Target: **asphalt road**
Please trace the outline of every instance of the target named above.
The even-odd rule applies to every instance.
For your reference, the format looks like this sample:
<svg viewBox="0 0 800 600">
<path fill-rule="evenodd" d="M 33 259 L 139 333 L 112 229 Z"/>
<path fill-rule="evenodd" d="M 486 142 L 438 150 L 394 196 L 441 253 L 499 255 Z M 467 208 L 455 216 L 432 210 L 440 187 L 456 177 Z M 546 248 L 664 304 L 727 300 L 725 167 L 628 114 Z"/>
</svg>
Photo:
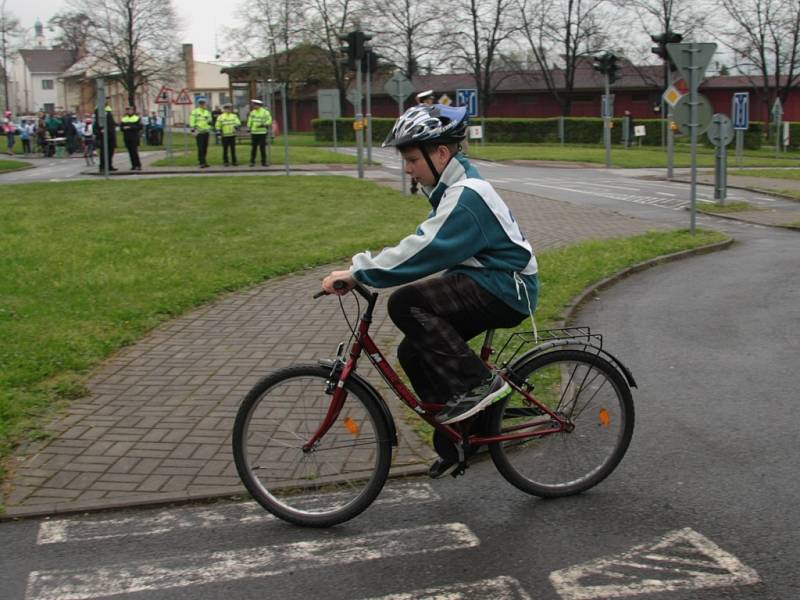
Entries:
<svg viewBox="0 0 800 600">
<path fill-rule="evenodd" d="M 793 411 L 800 387 L 797 357 L 800 353 L 800 284 L 797 277 L 800 237 L 796 232 L 710 220 L 736 232 L 737 243 L 728 250 L 650 269 L 613 286 L 581 311 L 579 322 L 604 333 L 608 348 L 630 366 L 640 385 L 635 394 L 637 421 L 633 442 L 621 466 L 605 483 L 580 496 L 550 502 L 528 497 L 506 483 L 488 462 L 476 464 L 461 479 L 396 481 L 383 493 L 381 502 L 350 523 L 324 531 L 301 529 L 276 521 L 251 504 L 239 503 L 125 511 L 56 519 L 0 523 L 0 587 L 3 599 L 136 598 L 333 598 L 502 598 L 557 599 L 637 597 L 658 600 L 711 599 L 792 599 L 800 596 L 796 567 L 800 559 L 797 543 L 800 418 Z M 668 221 L 687 216 L 671 208 L 616 200 L 618 211 L 643 210 Z M 570 178 L 585 188 L 592 184 L 592 171 L 571 171 Z"/>
</svg>

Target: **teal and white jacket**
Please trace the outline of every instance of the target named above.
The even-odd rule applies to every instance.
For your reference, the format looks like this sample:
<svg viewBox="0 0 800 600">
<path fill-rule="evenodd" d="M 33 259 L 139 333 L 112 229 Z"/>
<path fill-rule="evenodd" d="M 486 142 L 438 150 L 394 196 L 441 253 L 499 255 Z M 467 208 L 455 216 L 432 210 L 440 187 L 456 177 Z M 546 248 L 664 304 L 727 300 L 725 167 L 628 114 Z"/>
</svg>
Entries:
<svg viewBox="0 0 800 600">
<path fill-rule="evenodd" d="M 354 255 L 350 270 L 355 279 L 367 285 L 380 288 L 405 284 L 444 270 L 446 274 L 464 273 L 522 315 L 535 310 L 538 296 L 537 262 L 532 249 L 507 206 L 490 184 L 485 180 L 460 152 L 448 163 L 436 187 L 424 189 L 432 206 L 432 211 L 414 234 L 407 236 L 395 246 L 386 248 L 373 257 L 369 251 Z"/>
</svg>

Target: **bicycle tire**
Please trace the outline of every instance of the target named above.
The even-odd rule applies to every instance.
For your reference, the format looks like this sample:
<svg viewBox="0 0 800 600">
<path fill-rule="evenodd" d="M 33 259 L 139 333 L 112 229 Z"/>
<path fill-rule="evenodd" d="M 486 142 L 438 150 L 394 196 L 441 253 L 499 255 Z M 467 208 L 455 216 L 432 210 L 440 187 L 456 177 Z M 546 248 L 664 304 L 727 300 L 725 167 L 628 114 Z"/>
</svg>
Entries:
<svg viewBox="0 0 800 600">
<path fill-rule="evenodd" d="M 532 395 L 554 412 L 570 415 L 575 428 L 570 432 L 553 433 L 520 441 L 499 442 L 490 446 L 491 456 L 498 470 L 507 481 L 527 493 L 548 498 L 577 494 L 597 485 L 613 471 L 622 459 L 632 438 L 635 416 L 630 388 L 618 370 L 604 358 L 582 349 L 564 349 L 521 358 L 511 370 L 528 386 L 532 386 Z M 552 420 L 519 393 L 515 392 L 492 407 L 492 429 L 496 434 L 539 414 L 540 428 L 550 428 Z"/>
<path fill-rule="evenodd" d="M 254 499 L 275 516 L 297 525 L 313 527 L 329 527 L 351 519 L 367 508 L 382 489 L 390 469 L 392 449 L 388 423 L 373 398 L 356 383 L 349 381 L 345 387 L 347 396 L 339 417 L 311 451 L 303 452 L 302 447 L 317 430 L 326 415 L 332 396 L 327 392 L 330 369 L 317 365 L 298 365 L 279 370 L 259 381 L 243 400 L 236 417 L 233 433 L 233 454 L 239 476 Z"/>
</svg>

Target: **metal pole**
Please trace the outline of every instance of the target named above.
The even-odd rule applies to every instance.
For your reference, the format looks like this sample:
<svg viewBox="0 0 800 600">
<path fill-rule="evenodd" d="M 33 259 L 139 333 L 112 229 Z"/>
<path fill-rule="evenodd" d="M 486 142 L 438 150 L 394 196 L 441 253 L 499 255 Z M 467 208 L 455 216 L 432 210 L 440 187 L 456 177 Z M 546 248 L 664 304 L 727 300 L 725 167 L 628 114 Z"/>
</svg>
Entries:
<svg viewBox="0 0 800 600">
<path fill-rule="evenodd" d="M 366 64 L 367 68 L 366 79 L 366 102 L 367 136 L 367 161 L 368 165 L 372 166 L 372 134 L 371 111 L 371 77 L 370 60 L 371 52 L 366 52 Z"/>
<path fill-rule="evenodd" d="M 558 127 L 560 142 L 561 145 L 563 146 L 565 142 L 565 119 L 563 115 L 559 116 Z"/>
<path fill-rule="evenodd" d="M 671 126 L 673 106 L 665 102 L 666 118 L 667 155 L 667 179 L 673 179 L 674 161 L 674 132 Z M 672 75 L 669 67 L 666 67 L 668 88 L 672 85 Z"/>
<path fill-rule="evenodd" d="M 102 124 L 102 132 L 103 170 L 105 179 L 109 179 L 108 128 L 107 112 L 105 111 L 106 97 L 105 78 L 97 78 L 97 109 L 98 119 Z"/>
<path fill-rule="evenodd" d="M 697 167 L 698 111 L 698 86 L 695 59 L 696 51 L 693 44 L 689 49 L 689 67 L 690 109 L 690 121 L 691 167 L 690 222 L 690 231 L 693 236 L 695 234 L 696 216 Z"/>
<path fill-rule="evenodd" d="M 287 84 L 283 83 L 281 88 L 282 98 L 283 133 L 284 141 L 284 158 L 286 175 L 290 175 L 289 162 L 289 152 L 288 131 L 288 127 L 287 94 Z"/>
<path fill-rule="evenodd" d="M 407 176 L 406 176 L 404 160 L 401 153 L 400 155 L 401 180 L 402 192 L 405 195 L 409 195 L 407 187 Z M 395 96 L 398 100 L 399 115 L 402 116 L 403 112 L 403 100 L 401 99 L 400 86 L 400 82 L 397 80 L 396 85 L 397 91 Z"/>
<path fill-rule="evenodd" d="M 611 133 L 610 129 L 611 117 L 610 81 L 609 75 L 607 72 L 605 75 L 605 94 L 604 117 L 603 121 L 604 125 L 604 134 L 605 152 L 606 168 L 611 168 Z"/>
<path fill-rule="evenodd" d="M 364 178 L 364 174 L 363 153 L 364 149 L 363 138 L 363 130 L 361 127 L 361 121 L 363 120 L 362 107 L 362 87 L 361 70 L 362 58 L 357 63 L 355 72 L 356 78 L 356 83 L 357 97 L 355 120 L 359 125 L 355 132 L 357 144 L 357 162 L 358 178 Z"/>
<path fill-rule="evenodd" d="M 170 122 L 170 111 L 168 105 L 161 105 L 161 109 L 163 114 L 163 121 L 165 132 L 166 141 L 167 147 L 167 158 L 171 160 L 173 156 L 172 145 L 172 132 Z"/>
<path fill-rule="evenodd" d="M 743 130 L 737 128 L 736 133 L 736 162 L 737 166 L 741 166 L 743 155 Z"/>
<path fill-rule="evenodd" d="M 337 143 L 337 118 L 334 116 L 332 119 L 333 137 L 334 152 L 338 152 Z"/>
</svg>

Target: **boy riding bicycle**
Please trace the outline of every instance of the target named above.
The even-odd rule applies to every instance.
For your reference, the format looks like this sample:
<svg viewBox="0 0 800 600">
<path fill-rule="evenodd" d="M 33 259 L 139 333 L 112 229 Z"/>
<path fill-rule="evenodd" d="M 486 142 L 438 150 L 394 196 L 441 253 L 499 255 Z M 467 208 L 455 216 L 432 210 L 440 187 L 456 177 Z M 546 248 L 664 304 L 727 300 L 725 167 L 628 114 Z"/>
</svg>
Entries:
<svg viewBox="0 0 800 600">
<path fill-rule="evenodd" d="M 418 105 L 406 111 L 397 121 L 382 146 L 396 146 L 404 158 L 406 172 L 420 184 L 432 207 L 427 219 L 409 236 L 374 256 L 369 251 L 354 255 L 349 271 L 334 271 L 323 280 L 323 290 L 343 295 L 357 282 L 379 288 L 403 285 L 388 298 L 389 316 L 405 336 L 398 348 L 399 361 L 420 399 L 447 404 L 435 419 L 445 425 L 469 418 L 511 392 L 509 385 L 493 375 L 466 342 L 486 329 L 515 327 L 535 310 L 538 293 L 537 265 L 534 253 L 503 200 L 460 151 L 467 127 L 466 109 L 435 105 Z M 431 468 L 431 475 L 438 478 L 456 464 L 441 458 Z M 442 277 L 422 279 L 443 270 Z M 334 289 L 335 281 L 346 283 L 344 288 Z"/>
</svg>

